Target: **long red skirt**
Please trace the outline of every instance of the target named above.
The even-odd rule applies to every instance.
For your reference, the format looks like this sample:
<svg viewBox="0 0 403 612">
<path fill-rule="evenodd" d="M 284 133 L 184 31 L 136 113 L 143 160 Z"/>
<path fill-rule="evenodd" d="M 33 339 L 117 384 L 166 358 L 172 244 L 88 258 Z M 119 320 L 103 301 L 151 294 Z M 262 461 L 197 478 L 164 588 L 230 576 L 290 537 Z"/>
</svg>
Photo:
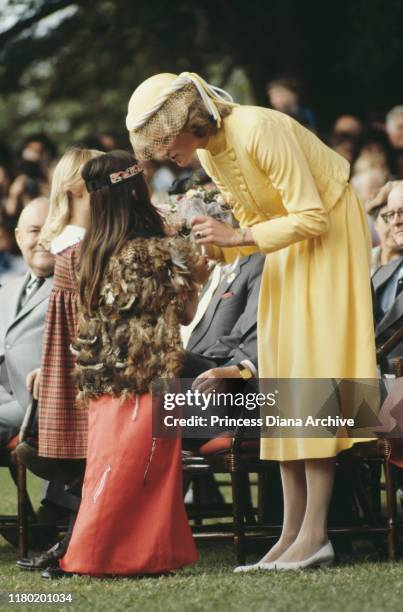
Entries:
<svg viewBox="0 0 403 612">
<path fill-rule="evenodd" d="M 133 399 L 119 405 L 119 400 L 105 395 L 89 404 L 89 431 L 87 465 L 84 482 L 82 501 L 67 553 L 59 564 L 64 571 L 93 575 L 138 575 L 164 573 L 198 561 L 198 556 L 188 522 L 183 500 L 181 457 L 181 439 L 157 439 L 153 451 L 152 434 L 152 416 L 151 395 L 145 394 Z"/>
</svg>

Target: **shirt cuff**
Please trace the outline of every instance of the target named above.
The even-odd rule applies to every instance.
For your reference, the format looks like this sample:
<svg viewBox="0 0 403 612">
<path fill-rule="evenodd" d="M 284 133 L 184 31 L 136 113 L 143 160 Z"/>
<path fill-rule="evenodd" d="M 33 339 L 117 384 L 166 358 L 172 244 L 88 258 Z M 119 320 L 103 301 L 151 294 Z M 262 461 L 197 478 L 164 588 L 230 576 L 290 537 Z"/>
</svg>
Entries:
<svg viewBox="0 0 403 612">
<path fill-rule="evenodd" d="M 240 361 L 241 365 L 242 365 L 248 368 L 252 373 L 255 378 L 257 375 L 257 370 L 253 363 L 249 360 L 247 359 Z"/>
</svg>

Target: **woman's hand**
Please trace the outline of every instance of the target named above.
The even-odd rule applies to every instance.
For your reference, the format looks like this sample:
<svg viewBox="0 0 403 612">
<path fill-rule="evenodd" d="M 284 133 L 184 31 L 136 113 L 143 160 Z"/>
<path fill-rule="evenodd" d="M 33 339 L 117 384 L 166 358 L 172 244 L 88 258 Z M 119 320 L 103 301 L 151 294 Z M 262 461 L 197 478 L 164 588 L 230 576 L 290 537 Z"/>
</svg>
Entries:
<svg viewBox="0 0 403 612">
<path fill-rule="evenodd" d="M 192 230 L 195 237 L 196 244 L 201 245 L 212 244 L 223 247 L 243 246 L 256 245 L 250 228 L 235 228 L 229 224 L 221 222 L 211 217 L 203 216 L 196 216 L 191 220 Z"/>
<path fill-rule="evenodd" d="M 195 237 L 195 241 L 197 245 L 214 244 L 218 246 L 234 246 L 238 244 L 241 238 L 240 232 L 229 224 L 221 222 L 211 217 L 205 216 L 196 216 L 191 220 L 192 230 Z"/>
<path fill-rule="evenodd" d="M 28 392 L 32 394 L 33 398 L 37 400 L 39 397 L 40 386 L 41 368 L 37 368 L 28 374 L 26 378 L 26 385 Z"/>
</svg>

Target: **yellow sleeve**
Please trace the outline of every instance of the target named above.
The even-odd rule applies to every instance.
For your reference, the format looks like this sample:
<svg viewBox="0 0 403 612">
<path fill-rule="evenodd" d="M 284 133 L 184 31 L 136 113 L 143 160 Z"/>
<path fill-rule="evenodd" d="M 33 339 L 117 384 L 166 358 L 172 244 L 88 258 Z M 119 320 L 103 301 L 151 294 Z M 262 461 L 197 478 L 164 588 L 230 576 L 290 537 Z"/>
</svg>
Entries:
<svg viewBox="0 0 403 612">
<path fill-rule="evenodd" d="M 225 263 L 232 263 L 238 256 L 242 257 L 246 257 L 254 253 L 259 252 L 258 246 L 248 246 L 224 247 L 220 247 L 213 244 L 213 259 Z"/>
<path fill-rule="evenodd" d="M 255 127 L 251 133 L 247 142 L 247 150 L 258 166 L 265 172 L 275 188 L 279 191 L 288 215 L 255 224 L 251 229 L 253 238 L 262 253 L 269 253 L 283 248 L 293 243 L 320 235 L 328 229 L 328 214 L 322 202 L 306 159 L 292 131 L 269 121 L 261 121 Z"/>
<path fill-rule="evenodd" d="M 217 178 L 214 174 L 213 168 L 208 164 L 208 160 L 199 153 L 199 157 L 202 164 L 207 173 L 223 196 L 226 201 L 230 206 L 234 215 L 241 227 L 248 227 L 256 223 L 256 218 L 251 211 L 247 211 L 235 201 L 231 193 L 227 191 L 223 184 Z M 251 246 L 223 247 L 212 245 L 213 249 L 213 259 L 227 263 L 233 262 L 238 256 L 245 257 L 250 255 L 259 251 L 258 245 Z"/>
</svg>

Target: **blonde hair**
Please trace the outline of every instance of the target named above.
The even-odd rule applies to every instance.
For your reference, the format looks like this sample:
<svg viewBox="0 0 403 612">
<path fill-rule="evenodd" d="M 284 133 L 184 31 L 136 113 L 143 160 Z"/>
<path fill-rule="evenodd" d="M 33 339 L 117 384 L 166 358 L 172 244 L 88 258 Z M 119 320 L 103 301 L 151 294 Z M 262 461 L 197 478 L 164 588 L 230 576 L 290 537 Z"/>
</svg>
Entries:
<svg viewBox="0 0 403 612">
<path fill-rule="evenodd" d="M 187 120 L 182 129 L 182 132 L 189 132 L 199 138 L 215 134 L 218 130 L 217 124 L 210 116 L 202 100 L 200 98 L 194 100 L 192 104 L 190 105 Z M 220 113 L 221 118 L 224 118 L 232 112 L 232 107 L 217 103 L 217 107 Z"/>
<path fill-rule="evenodd" d="M 49 249 L 51 241 L 59 235 L 69 222 L 71 214 L 71 190 L 78 185 L 83 180 L 81 176 L 81 170 L 84 164 L 88 161 L 103 154 L 101 151 L 74 147 L 70 149 L 62 156 L 54 169 L 51 186 L 49 212 L 47 218 L 40 235 L 40 242 Z"/>
</svg>

